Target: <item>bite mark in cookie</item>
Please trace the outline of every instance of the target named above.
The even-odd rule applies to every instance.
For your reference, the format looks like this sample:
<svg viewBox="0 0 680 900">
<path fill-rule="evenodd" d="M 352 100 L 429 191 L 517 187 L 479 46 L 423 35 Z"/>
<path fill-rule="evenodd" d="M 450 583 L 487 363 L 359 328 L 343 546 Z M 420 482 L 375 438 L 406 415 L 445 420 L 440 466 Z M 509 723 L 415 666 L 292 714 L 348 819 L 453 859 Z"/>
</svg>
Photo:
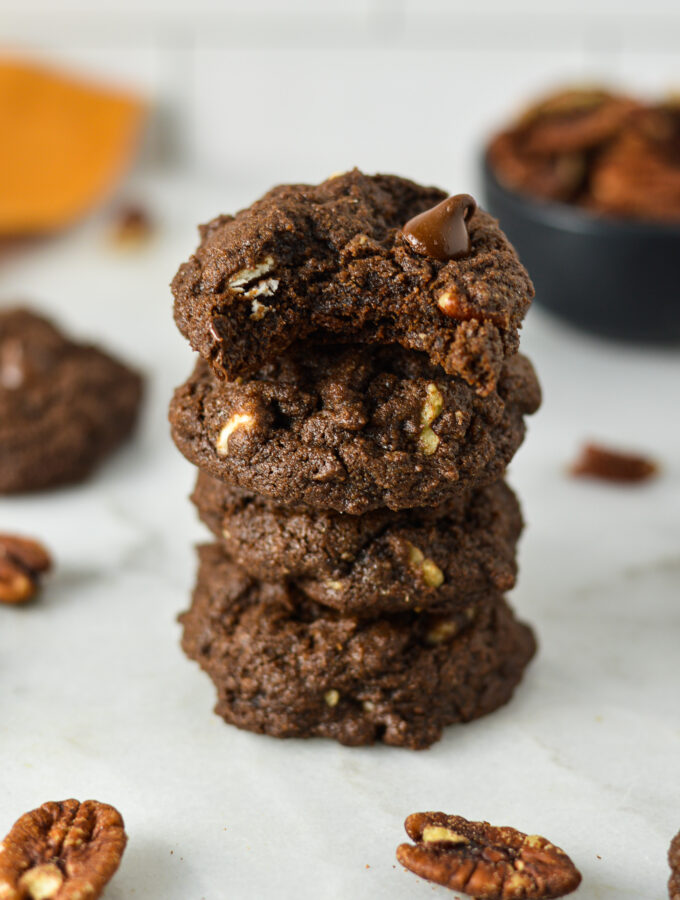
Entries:
<svg viewBox="0 0 680 900">
<path fill-rule="evenodd" d="M 475 207 L 471 197 L 446 199 L 445 193 L 390 175 L 367 176 L 355 169 L 317 185 L 281 185 L 235 216 L 220 216 L 201 229 L 201 243 L 192 258 L 180 268 L 173 282 L 176 322 L 182 332 L 220 377 L 250 376 L 297 341 L 322 331 L 331 339 L 384 344 L 393 343 L 426 353 L 432 362 L 469 383 L 483 396 L 494 390 L 504 359 L 518 351 L 518 331 L 534 294 L 531 281 L 493 218 Z M 451 200 L 464 218 L 449 217 L 442 239 L 423 238 L 419 225 L 412 235 L 407 227 L 424 212 L 428 221 Z M 460 297 L 457 307 L 443 310 L 437 299 L 446 293 Z M 464 230 L 469 252 L 459 254 Z"/>
</svg>

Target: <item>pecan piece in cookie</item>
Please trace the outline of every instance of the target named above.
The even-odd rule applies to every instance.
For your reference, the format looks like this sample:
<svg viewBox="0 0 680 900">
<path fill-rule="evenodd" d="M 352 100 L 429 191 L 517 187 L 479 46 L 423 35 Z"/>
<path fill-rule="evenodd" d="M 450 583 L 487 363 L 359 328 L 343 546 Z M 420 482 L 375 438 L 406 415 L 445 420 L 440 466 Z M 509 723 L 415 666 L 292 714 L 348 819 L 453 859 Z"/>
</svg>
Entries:
<svg viewBox="0 0 680 900">
<path fill-rule="evenodd" d="M 669 896 L 670 900 L 680 900 L 680 831 L 672 841 L 668 853 L 668 860 L 671 870 L 671 875 L 668 884 Z"/>
<path fill-rule="evenodd" d="M 52 564 L 50 556 L 42 545 L 33 540 L 0 533 L 0 603 L 9 604 L 19 604 L 31 599 L 38 590 L 40 577 L 50 569 Z"/>
<path fill-rule="evenodd" d="M 122 818 L 114 807 L 91 800 L 81 802 L 72 799 L 60 802 L 48 802 L 19 818 L 0 846 L 0 900 L 96 900 L 117 869 L 127 841 Z"/>
<path fill-rule="evenodd" d="M 567 855 L 542 837 L 524 834 L 510 827 L 495 827 L 486 822 L 471 822 L 461 817 L 440 812 L 414 813 L 405 820 L 406 831 L 415 844 L 401 844 L 397 850 L 397 859 L 403 866 L 421 877 L 454 890 L 464 892 L 479 900 L 534 900 L 559 897 L 574 891 L 581 881 L 581 875 Z"/>
</svg>

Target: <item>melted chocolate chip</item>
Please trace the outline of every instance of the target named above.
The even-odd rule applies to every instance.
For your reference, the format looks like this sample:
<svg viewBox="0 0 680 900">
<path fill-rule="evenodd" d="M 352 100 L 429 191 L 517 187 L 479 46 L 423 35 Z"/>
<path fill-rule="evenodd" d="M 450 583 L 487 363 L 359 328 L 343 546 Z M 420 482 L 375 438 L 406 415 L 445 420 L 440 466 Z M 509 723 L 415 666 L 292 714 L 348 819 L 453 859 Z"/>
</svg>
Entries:
<svg viewBox="0 0 680 900">
<path fill-rule="evenodd" d="M 475 200 L 469 194 L 459 194 L 448 198 L 436 206 L 416 216 L 407 222 L 401 232 L 416 252 L 444 262 L 470 255 L 470 241 L 467 224 L 477 208 Z"/>
</svg>

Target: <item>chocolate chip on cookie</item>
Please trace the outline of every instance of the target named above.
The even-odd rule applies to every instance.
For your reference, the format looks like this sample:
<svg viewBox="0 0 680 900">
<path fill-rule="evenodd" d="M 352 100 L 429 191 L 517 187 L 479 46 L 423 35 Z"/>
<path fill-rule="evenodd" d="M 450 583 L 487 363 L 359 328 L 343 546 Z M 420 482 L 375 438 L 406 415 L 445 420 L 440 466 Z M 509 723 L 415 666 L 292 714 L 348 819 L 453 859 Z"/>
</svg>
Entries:
<svg viewBox="0 0 680 900">
<path fill-rule="evenodd" d="M 493 392 L 505 359 L 518 351 L 518 331 L 532 299 L 533 288 L 527 274 L 494 219 L 466 199 L 465 216 L 454 226 L 453 253 L 436 251 L 433 239 L 423 242 L 403 230 L 414 218 L 447 202 L 445 193 L 392 175 L 367 176 L 355 169 L 316 185 L 281 185 L 235 216 L 220 216 L 201 229 L 201 242 L 195 254 L 179 270 L 173 282 L 176 325 L 220 377 L 250 376 L 279 356 L 296 340 L 309 339 L 314 332 L 325 332 L 326 338 L 401 346 L 424 353 L 448 374 L 459 376 L 483 395 Z M 442 246 L 453 236 L 448 221 Z M 462 240 L 470 249 L 461 256 Z"/>
</svg>

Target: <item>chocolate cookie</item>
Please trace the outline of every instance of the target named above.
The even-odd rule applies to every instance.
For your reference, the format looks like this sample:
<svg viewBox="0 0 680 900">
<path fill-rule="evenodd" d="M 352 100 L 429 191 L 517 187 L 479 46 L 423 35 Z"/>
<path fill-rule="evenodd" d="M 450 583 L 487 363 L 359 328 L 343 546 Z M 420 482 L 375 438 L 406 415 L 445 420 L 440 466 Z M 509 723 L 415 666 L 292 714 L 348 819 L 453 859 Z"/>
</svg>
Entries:
<svg viewBox="0 0 680 900">
<path fill-rule="evenodd" d="M 402 230 L 408 221 L 446 199 L 443 192 L 391 175 L 366 176 L 356 169 L 316 185 L 285 185 L 276 187 L 249 208 L 231 216 L 220 216 L 200 229 L 201 242 L 195 254 L 179 270 L 173 282 L 176 325 L 220 377 L 250 376 L 284 352 L 292 343 L 320 330 L 339 340 L 398 344 L 425 353 L 448 373 L 458 375 L 484 395 L 493 392 L 505 358 L 517 352 L 519 328 L 534 293 L 529 277 L 494 219 L 479 209 L 468 220 L 469 252 L 462 258 L 440 260 L 423 251 L 424 245 L 409 241 Z"/>
<path fill-rule="evenodd" d="M 444 726 L 486 715 L 509 700 L 536 648 L 531 629 L 517 622 L 499 594 L 470 599 L 470 605 L 444 620 L 413 613 L 369 621 L 334 615 L 285 582 L 269 583 L 252 580 L 226 558 L 218 544 L 200 548 L 201 564 L 191 609 L 181 616 L 184 651 L 210 675 L 218 690 L 217 714 L 238 727 L 279 737 L 324 736 L 352 746 L 379 741 L 415 749 L 424 748 L 440 738 Z"/>
<path fill-rule="evenodd" d="M 517 498 L 503 481 L 438 507 L 397 512 L 381 509 L 358 516 L 286 508 L 200 473 L 192 499 L 204 521 L 222 543 L 231 558 L 253 577 L 271 580 L 291 577 L 306 595 L 343 613 L 403 612 L 408 609 L 448 609 L 466 604 L 468 595 L 496 590 L 502 592 L 513 588 L 516 572 L 515 549 L 523 525 Z"/>
<path fill-rule="evenodd" d="M 75 343 L 60 332 L 50 322 L 26 309 L 0 310 L 0 493 L 31 491 L 84 480 L 95 466 L 129 435 L 137 418 L 142 389 L 141 376 L 95 346 Z"/>
<path fill-rule="evenodd" d="M 396 347 L 324 345 L 299 344 L 248 381 L 220 382 L 201 359 L 189 381 L 176 391 L 169 413 L 176 445 L 191 462 L 216 477 L 284 503 L 356 514 L 383 506 L 393 509 L 442 503 L 472 488 L 497 481 L 524 438 L 524 416 L 537 410 L 541 393 L 530 362 L 520 355 L 506 361 L 496 390 L 484 399 L 460 379 L 447 375 L 424 355 Z"/>
</svg>

